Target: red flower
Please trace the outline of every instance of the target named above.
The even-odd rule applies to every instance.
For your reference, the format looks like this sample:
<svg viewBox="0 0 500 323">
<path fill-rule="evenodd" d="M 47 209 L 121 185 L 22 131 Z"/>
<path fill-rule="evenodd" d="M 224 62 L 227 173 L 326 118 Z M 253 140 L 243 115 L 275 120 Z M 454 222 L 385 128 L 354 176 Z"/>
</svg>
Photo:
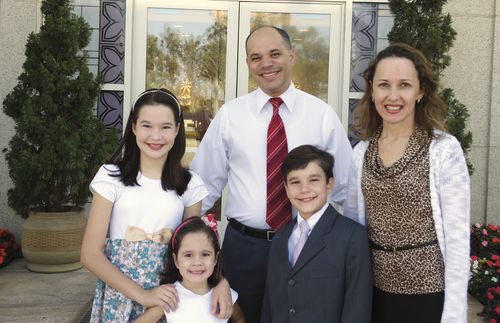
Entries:
<svg viewBox="0 0 500 323">
<path fill-rule="evenodd" d="M 493 243 L 500 243 L 500 238 L 496 237 L 495 236 L 492 240 Z"/>
<path fill-rule="evenodd" d="M 493 267 L 494 263 L 490 260 L 489 260 L 485 263 L 487 263 L 488 267 L 491 267 L 489 268 Z"/>
<path fill-rule="evenodd" d="M 491 323 L 497 323 L 496 319 L 492 319 L 488 322 Z"/>
<path fill-rule="evenodd" d="M 495 307 L 495 311 L 499 316 L 500 314 L 500 305 Z"/>
<path fill-rule="evenodd" d="M 500 294 L 500 286 L 498 286 L 495 288 L 495 292 L 498 294 Z"/>
<path fill-rule="evenodd" d="M 470 259 L 473 261 L 475 261 L 479 258 L 477 256 L 473 255 L 474 256 L 470 256 Z"/>
<path fill-rule="evenodd" d="M 500 256 L 496 254 L 495 254 L 491 256 L 491 259 L 494 260 L 499 260 L 500 258 Z"/>
<path fill-rule="evenodd" d="M 487 293 L 487 297 L 489 300 L 493 300 L 494 299 L 494 295 L 490 292 Z"/>
<path fill-rule="evenodd" d="M 500 226 L 496 226 L 492 224 L 490 224 L 489 223 L 488 228 L 494 231 L 496 231 Z"/>
</svg>

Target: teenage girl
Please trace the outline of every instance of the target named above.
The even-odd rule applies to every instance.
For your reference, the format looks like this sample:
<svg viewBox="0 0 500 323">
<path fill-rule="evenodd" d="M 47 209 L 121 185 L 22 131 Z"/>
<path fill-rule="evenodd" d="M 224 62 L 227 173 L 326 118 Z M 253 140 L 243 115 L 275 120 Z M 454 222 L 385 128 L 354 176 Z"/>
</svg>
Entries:
<svg viewBox="0 0 500 323">
<path fill-rule="evenodd" d="M 164 89 L 150 89 L 140 94 L 133 106 L 121 143 L 109 162 L 100 168 L 90 185 L 93 199 L 82 247 L 81 263 L 98 277 L 90 322 L 107 322 L 112 321 L 127 322 L 135 320 L 147 307 L 160 306 L 168 310 L 175 310 L 178 301 L 177 292 L 173 286 L 160 285 L 160 273 L 164 271 L 164 259 L 173 228 L 177 227 L 184 218 L 200 215 L 201 201 L 208 193 L 200 177 L 181 166 L 181 159 L 185 151 L 185 134 L 183 117 L 178 100 L 172 93 Z M 226 294 L 221 293 L 220 307 L 227 310 L 230 300 L 228 288 Z M 220 316 L 230 315 L 223 311 Z"/>
<path fill-rule="evenodd" d="M 221 279 L 221 267 L 218 260 L 220 248 L 218 240 L 216 222 L 212 215 L 200 217 L 195 217 L 187 219 L 178 226 L 173 235 L 166 262 L 166 270 L 163 283 L 172 284 L 176 287 L 180 301 L 175 312 L 165 312 L 159 307 L 150 308 L 135 323 L 156 322 L 165 315 L 168 323 L 212 323 L 227 322 L 227 319 L 218 319 L 210 311 L 210 301 L 213 288 Z M 245 323 L 243 314 L 237 303 L 234 303 L 231 323 Z M 237 298 L 237 293 L 231 289 L 233 303 Z"/>
</svg>

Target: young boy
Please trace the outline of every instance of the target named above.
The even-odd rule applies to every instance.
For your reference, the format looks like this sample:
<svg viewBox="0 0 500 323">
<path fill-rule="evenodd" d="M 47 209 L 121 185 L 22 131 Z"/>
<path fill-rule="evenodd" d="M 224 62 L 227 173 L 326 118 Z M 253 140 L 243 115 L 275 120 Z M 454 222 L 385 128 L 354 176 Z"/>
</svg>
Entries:
<svg viewBox="0 0 500 323">
<path fill-rule="evenodd" d="M 332 172 L 334 160 L 330 154 L 310 145 L 304 145 L 291 150 L 282 165 L 281 172 L 284 178 L 287 195 L 293 207 L 298 211 L 297 220 L 290 223 L 277 233 L 273 239 L 269 255 L 265 295 L 261 322 L 281 323 L 286 322 L 336 322 L 369 323 L 371 316 L 372 288 L 372 273 L 366 228 L 339 214 L 327 201 L 333 189 L 334 181 Z"/>
</svg>

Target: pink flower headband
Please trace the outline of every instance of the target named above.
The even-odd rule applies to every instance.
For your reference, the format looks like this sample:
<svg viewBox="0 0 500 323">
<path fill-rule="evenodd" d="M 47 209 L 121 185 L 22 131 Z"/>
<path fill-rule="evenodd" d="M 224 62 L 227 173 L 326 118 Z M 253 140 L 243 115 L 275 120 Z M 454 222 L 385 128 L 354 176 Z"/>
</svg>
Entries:
<svg viewBox="0 0 500 323">
<path fill-rule="evenodd" d="M 202 216 L 201 215 L 201 220 L 214 232 L 218 240 L 218 232 L 217 228 L 218 224 L 215 218 L 215 214 L 207 214 Z M 193 217 L 189 219 L 188 219 L 179 225 L 175 230 L 171 238 L 171 245 L 173 251 L 174 249 L 174 242 L 177 234 L 179 230 L 187 224 L 193 221 L 193 219 L 195 219 L 198 217 Z"/>
</svg>

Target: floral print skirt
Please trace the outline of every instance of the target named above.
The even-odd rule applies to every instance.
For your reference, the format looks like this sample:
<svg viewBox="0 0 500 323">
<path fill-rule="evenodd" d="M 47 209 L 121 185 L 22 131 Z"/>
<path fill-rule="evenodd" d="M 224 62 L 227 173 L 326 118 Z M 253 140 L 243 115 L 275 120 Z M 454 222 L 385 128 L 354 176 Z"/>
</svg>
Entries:
<svg viewBox="0 0 500 323">
<path fill-rule="evenodd" d="M 147 240 L 132 242 L 121 239 L 115 239 L 106 241 L 105 254 L 114 266 L 118 268 L 121 272 L 145 289 L 152 289 L 160 285 L 160 275 L 164 270 L 164 260 L 166 257 L 167 245 L 163 243 L 159 243 Z M 98 279 L 96 285 L 90 322 L 132 322 L 139 316 L 144 313 L 144 307 L 138 303 L 130 299 L 102 281 Z"/>
</svg>

